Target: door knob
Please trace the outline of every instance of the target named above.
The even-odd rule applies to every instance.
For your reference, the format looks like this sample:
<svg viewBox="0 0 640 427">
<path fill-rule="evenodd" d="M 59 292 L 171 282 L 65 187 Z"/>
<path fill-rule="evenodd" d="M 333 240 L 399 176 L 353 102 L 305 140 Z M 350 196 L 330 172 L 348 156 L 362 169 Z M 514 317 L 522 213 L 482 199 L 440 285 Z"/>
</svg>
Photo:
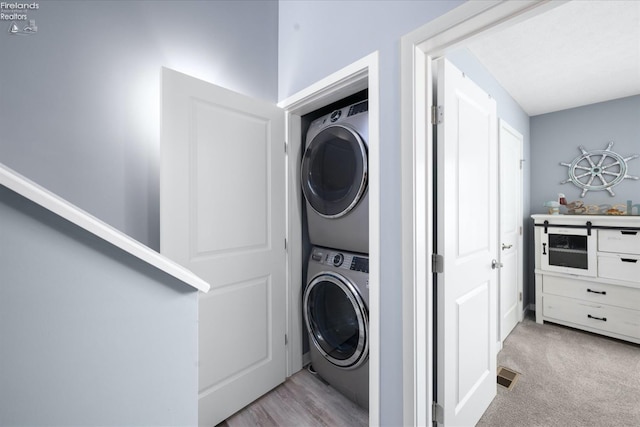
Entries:
<svg viewBox="0 0 640 427">
<path fill-rule="evenodd" d="M 512 246 L 512 244 L 507 245 L 503 243 L 502 244 L 502 250 L 510 249 Z"/>
<path fill-rule="evenodd" d="M 503 266 L 503 264 L 499 262 L 495 259 L 493 259 L 491 265 L 492 269 L 496 269 L 504 267 Z"/>
</svg>

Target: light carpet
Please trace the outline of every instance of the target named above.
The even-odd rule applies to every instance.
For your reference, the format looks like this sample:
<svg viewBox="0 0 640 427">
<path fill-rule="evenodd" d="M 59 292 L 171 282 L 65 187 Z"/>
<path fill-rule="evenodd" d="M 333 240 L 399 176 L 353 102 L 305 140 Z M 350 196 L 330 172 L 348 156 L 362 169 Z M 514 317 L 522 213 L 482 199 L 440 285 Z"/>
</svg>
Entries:
<svg viewBox="0 0 640 427">
<path fill-rule="evenodd" d="M 521 374 L 515 386 L 510 391 L 500 386 L 496 397 L 477 425 L 482 426 L 600 426 L 640 426 L 640 346 L 622 341 L 548 323 L 540 326 L 529 315 L 507 338 L 498 357 L 498 365 L 512 369 Z"/>
</svg>

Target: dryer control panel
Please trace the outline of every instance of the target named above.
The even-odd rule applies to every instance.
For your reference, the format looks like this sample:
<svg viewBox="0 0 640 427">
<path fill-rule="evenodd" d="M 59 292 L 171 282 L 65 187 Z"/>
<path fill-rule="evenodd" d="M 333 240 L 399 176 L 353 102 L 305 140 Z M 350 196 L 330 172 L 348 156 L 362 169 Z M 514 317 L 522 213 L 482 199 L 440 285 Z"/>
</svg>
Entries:
<svg viewBox="0 0 640 427">
<path fill-rule="evenodd" d="M 327 249 L 315 248 L 312 250 L 311 259 L 323 265 L 327 265 L 348 270 L 369 273 L 369 261 L 368 257 L 362 255 L 345 252 L 343 252 Z"/>
</svg>

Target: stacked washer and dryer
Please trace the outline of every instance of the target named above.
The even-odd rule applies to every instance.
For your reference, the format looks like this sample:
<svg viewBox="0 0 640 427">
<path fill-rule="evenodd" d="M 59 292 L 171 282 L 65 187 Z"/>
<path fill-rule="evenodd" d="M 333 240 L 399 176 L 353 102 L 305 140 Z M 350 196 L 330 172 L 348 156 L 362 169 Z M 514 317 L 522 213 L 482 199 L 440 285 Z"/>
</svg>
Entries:
<svg viewBox="0 0 640 427">
<path fill-rule="evenodd" d="M 369 302 L 368 279 L 369 274 L 368 239 L 369 212 L 367 184 L 368 156 L 368 101 L 365 100 L 334 111 L 313 121 L 308 129 L 301 169 L 301 183 L 305 198 L 309 239 L 312 246 L 303 303 L 304 318 L 309 336 L 311 363 L 318 375 L 347 397 L 363 407 L 368 409 Z"/>
</svg>

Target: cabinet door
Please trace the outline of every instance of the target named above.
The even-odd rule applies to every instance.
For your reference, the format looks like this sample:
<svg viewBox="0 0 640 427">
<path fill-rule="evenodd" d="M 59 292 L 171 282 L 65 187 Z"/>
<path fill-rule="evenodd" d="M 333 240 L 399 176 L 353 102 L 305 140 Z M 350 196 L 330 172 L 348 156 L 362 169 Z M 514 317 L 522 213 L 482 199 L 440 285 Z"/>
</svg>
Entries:
<svg viewBox="0 0 640 427">
<path fill-rule="evenodd" d="M 596 231 L 592 231 L 590 235 L 586 229 L 575 229 L 559 227 L 548 227 L 546 231 L 541 230 L 541 247 L 537 248 L 540 255 L 541 268 L 544 270 L 586 276 L 591 276 L 595 277 L 597 274 L 597 266 Z"/>
</svg>

